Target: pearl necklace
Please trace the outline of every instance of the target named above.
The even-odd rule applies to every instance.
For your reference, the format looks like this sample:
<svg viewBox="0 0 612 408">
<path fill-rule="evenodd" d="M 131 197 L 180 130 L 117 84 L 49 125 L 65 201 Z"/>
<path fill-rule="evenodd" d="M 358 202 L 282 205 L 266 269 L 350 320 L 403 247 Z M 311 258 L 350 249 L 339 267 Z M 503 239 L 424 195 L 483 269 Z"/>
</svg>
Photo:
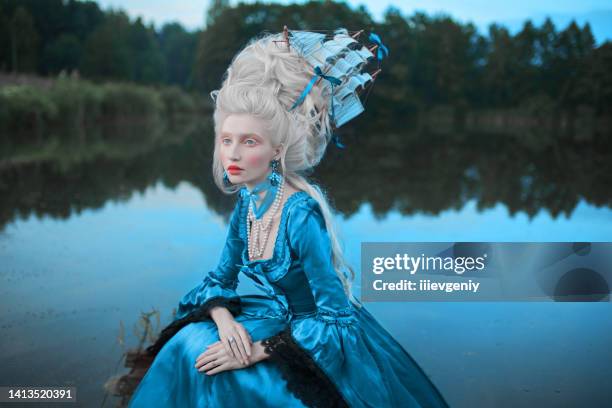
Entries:
<svg viewBox="0 0 612 408">
<path fill-rule="evenodd" d="M 253 203 L 249 202 L 249 210 L 247 216 L 247 223 L 248 251 L 250 260 L 261 257 L 266 246 L 271 229 L 272 221 L 274 216 L 278 211 L 284 191 L 284 178 L 282 178 L 274 200 L 271 207 L 261 219 L 256 219 L 253 209 Z M 253 231 L 251 236 L 251 230 Z"/>
</svg>

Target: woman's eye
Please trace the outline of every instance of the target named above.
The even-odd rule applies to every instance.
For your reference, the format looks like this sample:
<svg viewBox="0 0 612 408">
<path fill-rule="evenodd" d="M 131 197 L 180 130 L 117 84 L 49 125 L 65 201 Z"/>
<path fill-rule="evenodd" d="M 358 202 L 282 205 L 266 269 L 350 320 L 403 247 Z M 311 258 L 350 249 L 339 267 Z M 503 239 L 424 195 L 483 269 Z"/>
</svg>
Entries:
<svg viewBox="0 0 612 408">
<path fill-rule="evenodd" d="M 231 142 L 231 140 L 227 138 L 223 138 L 225 139 L 222 139 L 222 143 L 225 144 L 230 144 L 225 142 Z"/>
<path fill-rule="evenodd" d="M 245 142 L 246 144 L 251 145 L 255 145 L 256 143 L 256 141 L 252 139 L 247 139 Z M 248 143 L 251 142 L 253 143 Z"/>
</svg>

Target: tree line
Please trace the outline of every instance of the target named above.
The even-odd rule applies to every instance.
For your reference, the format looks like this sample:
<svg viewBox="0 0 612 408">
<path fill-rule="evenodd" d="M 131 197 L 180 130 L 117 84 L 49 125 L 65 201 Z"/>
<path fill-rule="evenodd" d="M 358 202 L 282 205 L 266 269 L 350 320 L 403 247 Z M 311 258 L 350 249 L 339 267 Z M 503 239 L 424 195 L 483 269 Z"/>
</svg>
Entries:
<svg viewBox="0 0 612 408">
<path fill-rule="evenodd" d="M 383 72 L 376 84 L 381 89 L 371 95 L 391 115 L 437 104 L 464 105 L 478 107 L 510 107 L 523 104 L 571 108 L 582 104 L 591 106 L 599 113 L 609 113 L 612 99 L 612 41 L 597 46 L 588 22 L 581 27 L 573 21 L 559 31 L 549 18 L 538 27 L 528 20 L 515 35 L 499 24 L 491 24 L 486 35 L 480 34 L 472 23 L 462 24 L 445 15 L 430 16 L 417 12 L 407 17 L 396 7 L 388 7 L 381 21 L 374 21 L 365 7 L 352 8 L 345 3 L 322 1 L 287 5 L 258 3 L 229 6 L 228 0 L 215 0 L 203 16 L 203 29 L 189 31 L 177 23 L 164 24 L 161 28 L 144 24 L 141 18 L 131 19 L 121 10 L 102 10 L 95 2 L 68 0 L 3 0 L 0 4 L 0 70 L 5 72 L 30 73 L 45 76 L 56 75 L 60 72 L 78 70 L 81 76 L 96 81 L 127 81 L 143 84 L 168 84 L 206 93 L 219 87 L 224 72 L 232 58 L 249 39 L 266 31 L 277 32 L 285 25 L 294 29 L 331 30 L 338 27 L 377 32 L 391 52 L 383 64 Z"/>
</svg>

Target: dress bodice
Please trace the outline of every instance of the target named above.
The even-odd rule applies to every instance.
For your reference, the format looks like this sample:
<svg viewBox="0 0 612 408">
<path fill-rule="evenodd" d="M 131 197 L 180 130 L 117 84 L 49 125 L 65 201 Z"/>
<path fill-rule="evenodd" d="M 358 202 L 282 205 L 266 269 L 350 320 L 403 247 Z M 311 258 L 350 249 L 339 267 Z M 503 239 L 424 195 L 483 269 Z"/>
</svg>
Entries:
<svg viewBox="0 0 612 408">
<path fill-rule="evenodd" d="M 172 388 L 178 406 L 195 406 L 204 401 L 206 406 L 217 405 L 215 396 L 219 395 L 223 405 L 251 406 L 258 397 L 254 390 L 260 391 L 262 404 L 271 395 L 278 396 L 278 406 L 382 407 L 403 406 L 449 408 L 443 398 L 417 364 L 363 306 L 355 307 L 345 294 L 342 282 L 332 265 L 332 248 L 321 207 L 308 193 L 301 191 L 292 194 L 283 205 L 278 231 L 271 258 L 249 261 L 246 231 L 247 201 L 241 193 L 232 214 L 226 242 L 217 267 L 209 272 L 200 283 L 182 297 L 172 323 L 162 330 L 157 341 L 146 350 L 153 355 L 160 353 L 149 371 L 147 393 L 137 393 L 140 398 L 134 406 L 168 406 L 169 401 L 165 387 L 169 384 L 182 384 L 183 388 Z M 242 368 L 234 378 L 233 369 L 204 387 L 200 385 L 204 378 L 194 372 L 192 362 L 204 347 L 219 338 L 219 332 L 209 312 L 217 306 L 224 306 L 256 341 L 260 340 L 271 364 Z M 239 272 L 244 272 L 266 295 L 238 295 L 237 290 Z M 280 400 L 288 389 L 293 394 L 292 399 Z M 177 382 L 177 365 L 184 380 Z M 229 395 L 236 398 L 228 401 L 228 388 L 233 390 Z M 151 390 L 165 390 L 162 395 Z"/>
<path fill-rule="evenodd" d="M 242 244 L 238 249 L 240 253 L 240 270 L 253 281 L 256 286 L 279 302 L 282 313 L 292 316 L 314 314 L 318 311 L 316 293 L 325 292 L 324 305 L 335 311 L 339 308 L 348 310 L 349 303 L 340 280 L 331 264 L 331 247 L 324 220 L 318 203 L 306 191 L 298 191 L 289 196 L 282 208 L 278 230 L 271 258 L 266 259 L 248 260 L 247 227 L 248 200 L 243 199 L 243 189 L 239 195 L 236 213 L 239 217 L 239 238 Z M 329 273 L 326 280 L 310 279 L 306 270 L 309 266 L 313 268 L 327 268 Z M 330 284 L 331 288 L 318 288 L 322 284 Z"/>
</svg>

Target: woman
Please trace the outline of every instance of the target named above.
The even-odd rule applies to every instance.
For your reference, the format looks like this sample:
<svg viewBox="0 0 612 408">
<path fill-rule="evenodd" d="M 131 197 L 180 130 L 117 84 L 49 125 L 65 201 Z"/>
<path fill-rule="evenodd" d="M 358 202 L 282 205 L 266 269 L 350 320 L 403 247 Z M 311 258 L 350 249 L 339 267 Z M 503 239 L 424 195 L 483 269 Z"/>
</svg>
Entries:
<svg viewBox="0 0 612 408">
<path fill-rule="evenodd" d="M 157 342 L 147 350 L 157 356 L 130 400 L 130 407 L 305 407 L 447 407 L 446 402 L 418 365 L 352 294 L 349 286 L 355 274 L 345 262 L 333 227 L 331 210 L 320 188 L 308 182 L 304 175 L 320 162 L 330 138 L 330 99 L 323 85 L 308 86 L 313 68 L 292 48 L 279 45 L 287 35 L 269 34 L 251 41 L 232 61 L 221 89 L 213 93 L 216 102 L 215 119 L 214 179 L 225 193 L 239 192 L 230 221 L 228 236 L 219 264 L 203 281 L 181 299 L 174 321 L 163 330 Z M 250 278 L 264 294 L 239 296 L 236 292 L 239 271 Z"/>
</svg>

